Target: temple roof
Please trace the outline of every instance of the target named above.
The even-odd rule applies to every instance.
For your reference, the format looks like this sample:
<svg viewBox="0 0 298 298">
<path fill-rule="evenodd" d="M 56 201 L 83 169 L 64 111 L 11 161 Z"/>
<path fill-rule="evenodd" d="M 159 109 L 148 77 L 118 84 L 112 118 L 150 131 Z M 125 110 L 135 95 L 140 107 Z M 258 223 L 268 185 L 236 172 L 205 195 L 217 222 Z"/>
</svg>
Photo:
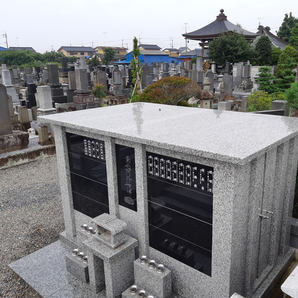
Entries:
<svg viewBox="0 0 298 298">
<path fill-rule="evenodd" d="M 223 33 L 230 32 L 235 32 L 241 34 L 243 34 L 246 39 L 254 39 L 259 34 L 245 30 L 238 26 L 228 21 L 223 9 L 220 10 L 221 13 L 217 16 L 216 20 L 205 26 L 204 27 L 189 33 L 181 34 L 186 38 L 192 40 L 200 40 L 204 41 L 211 40 L 217 37 Z"/>
<path fill-rule="evenodd" d="M 270 32 L 271 28 L 267 26 L 265 27 L 261 25 L 259 25 L 258 30 L 259 30 L 258 32 L 259 36 L 256 37 L 252 44 L 254 47 L 261 36 L 267 36 L 271 42 L 272 46 L 280 48 L 283 51 L 288 44 L 287 42 L 276 36 L 272 33 Z"/>
</svg>

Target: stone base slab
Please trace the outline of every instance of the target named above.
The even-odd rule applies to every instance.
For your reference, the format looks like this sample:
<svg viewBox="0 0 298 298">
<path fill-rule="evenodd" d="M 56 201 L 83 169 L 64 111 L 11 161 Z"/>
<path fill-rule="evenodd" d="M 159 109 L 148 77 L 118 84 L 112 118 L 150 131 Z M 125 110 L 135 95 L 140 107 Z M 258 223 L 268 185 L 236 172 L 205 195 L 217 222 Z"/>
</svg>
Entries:
<svg viewBox="0 0 298 298">
<path fill-rule="evenodd" d="M 73 102 L 78 104 L 82 104 L 93 103 L 94 101 L 94 96 L 92 95 L 88 95 L 78 94 L 75 96 L 73 96 Z"/>
<path fill-rule="evenodd" d="M 0 154 L 17 150 L 19 150 L 27 148 L 29 143 L 29 136 L 28 132 L 17 131 L 13 131 L 13 133 L 11 134 L 4 135 L 0 136 Z"/>
</svg>

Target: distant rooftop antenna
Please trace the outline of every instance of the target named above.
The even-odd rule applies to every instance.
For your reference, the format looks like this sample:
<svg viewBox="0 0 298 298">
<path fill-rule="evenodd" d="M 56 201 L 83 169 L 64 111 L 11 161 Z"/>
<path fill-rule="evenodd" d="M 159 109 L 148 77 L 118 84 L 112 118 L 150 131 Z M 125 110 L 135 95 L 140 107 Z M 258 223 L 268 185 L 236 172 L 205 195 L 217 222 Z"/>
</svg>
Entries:
<svg viewBox="0 0 298 298">
<path fill-rule="evenodd" d="M 260 27 L 261 23 L 261 19 L 265 18 L 263 17 L 258 18 L 259 20 L 259 24 L 258 24 Z"/>
</svg>

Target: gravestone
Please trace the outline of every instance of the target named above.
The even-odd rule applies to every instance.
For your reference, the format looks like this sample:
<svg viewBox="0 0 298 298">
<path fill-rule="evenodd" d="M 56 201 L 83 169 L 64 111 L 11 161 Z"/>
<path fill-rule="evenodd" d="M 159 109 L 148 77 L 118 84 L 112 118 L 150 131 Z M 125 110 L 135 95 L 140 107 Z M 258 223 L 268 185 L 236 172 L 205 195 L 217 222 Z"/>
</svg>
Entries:
<svg viewBox="0 0 298 298">
<path fill-rule="evenodd" d="M 88 69 L 81 68 L 75 70 L 76 86 L 78 91 L 81 91 L 86 92 L 88 89 L 87 70 Z"/>
<path fill-rule="evenodd" d="M 50 86 L 51 85 L 59 85 L 59 80 L 58 69 L 58 65 L 55 63 L 49 63 L 51 64 L 47 64 L 48 78 Z"/>
<path fill-rule="evenodd" d="M 196 62 L 196 67 L 197 71 L 203 71 L 203 61 L 202 57 L 197 57 Z"/>
<path fill-rule="evenodd" d="M 214 92 L 214 73 L 210 70 L 209 69 L 206 73 L 206 78 L 207 76 L 210 80 L 210 90 Z"/>
<path fill-rule="evenodd" d="M 74 90 L 78 89 L 76 87 L 76 80 L 75 71 L 69 71 L 68 74 L 68 86 L 69 90 Z"/>
<path fill-rule="evenodd" d="M 228 62 L 225 63 L 224 73 L 229 74 L 230 74 L 230 63 Z"/>
<path fill-rule="evenodd" d="M 10 71 L 5 69 L 3 70 L 2 68 L 2 82 L 6 89 L 7 94 L 9 94 L 12 98 L 14 104 L 19 104 L 19 98 L 16 92 L 16 90 L 14 86 L 12 84 L 10 73 Z"/>
<path fill-rule="evenodd" d="M 28 95 L 27 96 L 29 104 L 29 108 L 31 108 L 37 105 L 36 102 L 35 94 L 36 92 L 36 85 L 33 83 L 29 84 L 27 84 Z"/>
<path fill-rule="evenodd" d="M 11 75 L 9 70 L 2 70 L 2 83 L 5 87 L 6 86 L 12 85 Z"/>
<path fill-rule="evenodd" d="M 29 139 L 29 133 L 20 131 L 19 130 L 15 131 L 12 130 L 12 126 L 10 120 L 11 118 L 8 99 L 8 95 L 6 89 L 6 87 L 2 84 L 0 84 L 0 154 L 13 151 L 18 150 L 24 149 L 28 147 Z"/>
<path fill-rule="evenodd" d="M 192 69 L 191 71 L 190 69 L 191 74 L 191 78 L 193 82 L 197 83 L 198 81 L 198 73 L 199 73 L 196 69 Z"/>
<path fill-rule="evenodd" d="M 2 84 L 0 84 L 0 136 L 2 135 L 11 134 L 12 132 L 12 126 L 10 120 L 10 114 L 8 102 L 7 98 L 7 94 L 6 87 Z"/>
<path fill-rule="evenodd" d="M 112 77 L 114 86 L 115 85 L 120 85 L 122 84 L 122 80 L 121 78 L 122 76 L 118 66 L 115 66 L 113 70 Z"/>
<path fill-rule="evenodd" d="M 197 82 L 202 89 L 202 85 L 204 80 L 204 72 L 202 71 L 198 71 L 198 78 Z"/>
<path fill-rule="evenodd" d="M 142 73 L 141 83 L 141 87 L 143 90 L 148 86 L 147 81 L 147 76 L 151 77 L 150 76 L 150 66 L 146 65 L 142 67 L 143 75 Z M 152 80 L 153 82 L 153 77 Z M 150 81 L 150 78 L 149 79 Z"/>
<path fill-rule="evenodd" d="M 87 67 L 86 60 L 85 56 L 80 56 L 80 68 L 82 69 L 86 69 L 87 71 Z"/>
<path fill-rule="evenodd" d="M 233 68 L 233 86 L 239 86 L 241 84 L 243 77 L 243 62 L 238 62 L 240 63 L 235 64 Z"/>
<path fill-rule="evenodd" d="M 37 91 L 38 97 L 39 107 L 37 111 L 38 116 L 40 115 L 44 115 L 51 114 L 57 110 L 54 108 L 53 107 L 51 90 L 50 86 L 39 86 L 37 87 Z"/>
<path fill-rule="evenodd" d="M 226 74 L 224 74 L 223 79 L 223 81 L 225 85 L 225 95 L 228 96 L 232 96 L 233 90 L 233 76 Z"/>
<path fill-rule="evenodd" d="M 32 71 L 31 67 L 28 66 L 24 68 L 24 71 L 25 75 L 28 74 L 32 74 Z"/>
<path fill-rule="evenodd" d="M 76 70 L 75 68 L 76 85 L 77 89 L 75 92 L 75 96 L 73 96 L 73 102 L 76 104 L 83 104 L 94 103 L 94 97 L 88 89 L 87 69 L 77 68 Z"/>
<path fill-rule="evenodd" d="M 76 82 L 75 71 L 69 71 L 68 74 L 68 83 L 67 98 L 67 102 L 73 102 L 73 96 L 75 95 L 74 91 L 77 89 L 76 86 Z"/>
<path fill-rule="evenodd" d="M 27 74 L 26 76 L 26 80 L 27 86 L 29 84 L 33 84 L 33 75 L 31 74 Z"/>
<path fill-rule="evenodd" d="M 51 64 L 47 64 L 48 75 L 48 79 L 50 87 L 51 87 L 52 99 L 55 103 L 66 103 L 67 101 L 67 96 L 64 95 L 64 92 L 62 87 L 59 81 L 58 67 L 56 63 L 49 63 Z"/>
</svg>

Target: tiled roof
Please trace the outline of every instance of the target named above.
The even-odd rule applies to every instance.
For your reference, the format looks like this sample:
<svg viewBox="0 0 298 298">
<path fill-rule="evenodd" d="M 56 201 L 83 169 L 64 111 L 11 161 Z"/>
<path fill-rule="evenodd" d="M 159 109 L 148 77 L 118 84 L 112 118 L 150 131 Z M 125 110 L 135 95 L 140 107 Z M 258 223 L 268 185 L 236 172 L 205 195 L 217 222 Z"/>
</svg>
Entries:
<svg viewBox="0 0 298 298">
<path fill-rule="evenodd" d="M 162 49 L 160 47 L 156 45 L 146 44 L 140 44 L 139 47 L 144 49 L 145 50 L 158 50 Z"/>
<path fill-rule="evenodd" d="M 235 25 L 228 21 L 226 16 L 227 15 L 223 14 L 223 10 L 221 10 L 221 14 L 219 16 L 218 15 L 216 20 L 205 26 L 195 31 L 183 34 L 182 35 L 187 38 L 193 40 L 205 40 L 212 39 L 218 36 L 223 33 L 231 32 L 235 32 L 241 34 L 242 34 L 247 38 L 252 39 L 259 35 L 256 33 L 250 32 L 239 27 L 239 26 Z"/>
<path fill-rule="evenodd" d="M 127 48 L 123 47 L 109 47 L 115 50 L 127 50 Z M 95 47 L 95 49 L 102 48 L 100 49 L 104 49 L 108 47 L 109 46 L 99 46 Z"/>
<path fill-rule="evenodd" d="M 270 32 L 270 27 L 266 26 L 266 27 L 260 25 L 258 29 L 259 29 L 258 34 L 259 32 L 259 36 L 255 38 L 255 39 L 252 44 L 254 47 L 261 36 L 267 36 L 271 42 L 274 47 L 277 47 L 281 49 L 283 51 L 288 44 L 287 42 L 281 39 Z"/>
<path fill-rule="evenodd" d="M 61 46 L 58 50 L 58 51 L 62 49 L 63 49 L 68 52 L 97 52 L 91 47 L 86 47 L 70 46 Z"/>
</svg>

